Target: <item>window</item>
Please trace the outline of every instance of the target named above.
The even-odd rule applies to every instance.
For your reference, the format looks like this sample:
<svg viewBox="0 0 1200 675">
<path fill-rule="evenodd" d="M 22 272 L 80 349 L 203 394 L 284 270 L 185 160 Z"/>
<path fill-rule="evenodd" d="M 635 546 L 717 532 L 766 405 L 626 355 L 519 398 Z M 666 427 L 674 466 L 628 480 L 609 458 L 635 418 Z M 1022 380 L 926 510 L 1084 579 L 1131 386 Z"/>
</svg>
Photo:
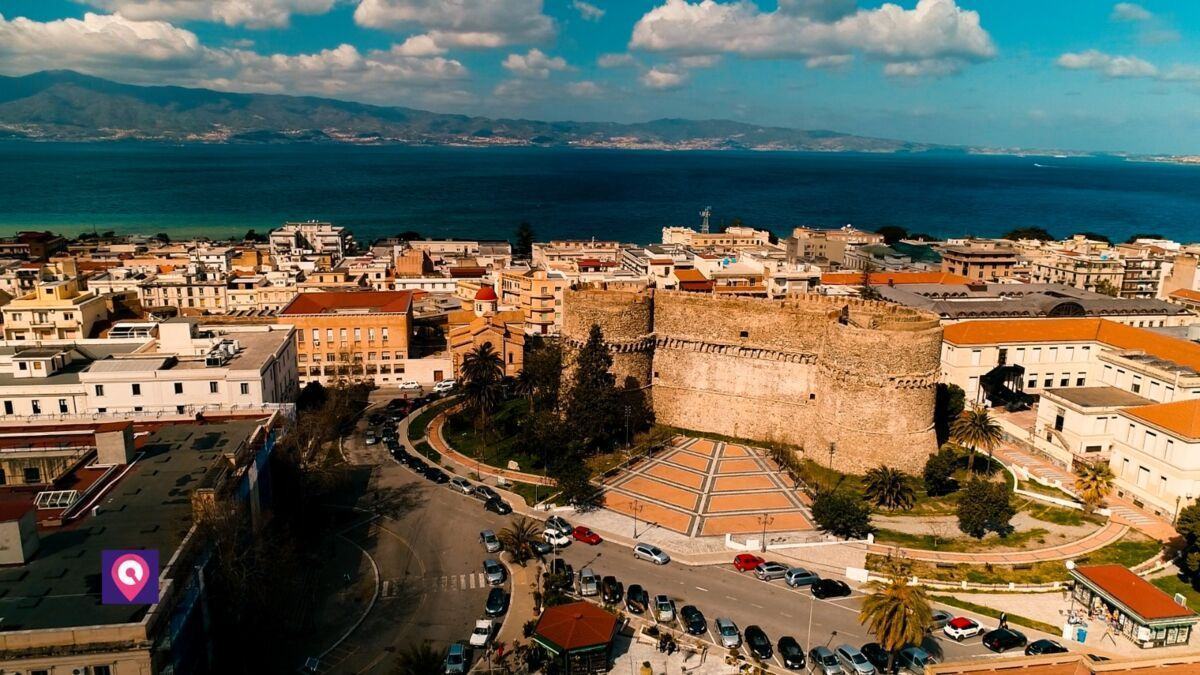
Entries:
<svg viewBox="0 0 1200 675">
<path fill-rule="evenodd" d="M 0 485 L 5 485 L 7 484 L 7 480 L 6 475 L 3 469 L 0 469 Z"/>
<path fill-rule="evenodd" d="M 27 363 L 23 361 L 19 361 L 18 364 L 18 369 L 22 371 L 24 371 L 28 370 L 28 365 Z"/>
<path fill-rule="evenodd" d="M 209 381 L 209 387 L 210 393 L 219 393 L 219 387 L 218 382 L 214 381 Z"/>
<path fill-rule="evenodd" d="M 368 341 L 372 343 L 375 339 L 375 331 L 374 327 L 368 327 Z"/>
<path fill-rule="evenodd" d="M 744 339 L 749 337 L 748 336 L 748 331 L 739 331 L 739 337 Z"/>
<path fill-rule="evenodd" d="M 1086 380 L 1086 373 L 1077 373 L 1076 382 L 1076 387 L 1084 387 Z"/>
<path fill-rule="evenodd" d="M 354 342 L 361 342 L 361 328 L 355 327 L 353 330 Z"/>
<path fill-rule="evenodd" d="M 981 358 L 982 350 L 975 349 L 971 353 L 971 365 L 976 366 L 981 364 Z"/>
<path fill-rule="evenodd" d="M 144 408 L 142 407 L 144 406 L 134 406 L 133 409 L 134 412 L 142 412 Z"/>
<path fill-rule="evenodd" d="M 34 398 L 31 402 L 32 413 L 36 415 L 42 413 L 40 401 Z"/>
<path fill-rule="evenodd" d="M 1060 432 L 1063 430 L 1065 421 L 1065 411 L 1061 408 L 1057 410 L 1054 425 L 1055 430 Z"/>
<path fill-rule="evenodd" d="M 1049 388 L 1053 386 L 1053 374 L 1047 373 L 1044 378 L 1043 383 L 1044 388 Z"/>
<path fill-rule="evenodd" d="M 176 382 L 173 386 L 174 392 L 176 395 L 180 395 L 184 393 L 184 388 L 182 382 Z"/>
<path fill-rule="evenodd" d="M 326 340 L 329 342 L 333 342 L 334 338 L 333 328 L 326 328 Z"/>
<path fill-rule="evenodd" d="M 339 338 L 340 342 L 346 342 L 347 338 L 347 328 L 339 328 Z"/>
<path fill-rule="evenodd" d="M 1031 373 L 1028 378 L 1027 388 L 1033 389 L 1037 387 L 1038 375 L 1034 373 Z"/>
<path fill-rule="evenodd" d="M 250 387 L 249 383 L 242 382 L 244 383 L 240 383 L 240 391 L 241 395 L 245 396 L 250 394 Z"/>
<path fill-rule="evenodd" d="M 23 469 L 23 479 L 26 484 L 34 484 L 41 483 L 40 468 L 36 467 L 27 467 Z"/>
<path fill-rule="evenodd" d="M 59 413 L 68 413 L 68 403 L 67 399 L 59 399 L 58 403 Z"/>
<path fill-rule="evenodd" d="M 105 407 L 97 407 L 97 412 L 102 414 L 107 412 L 107 408 Z"/>
<path fill-rule="evenodd" d="M 312 328 L 312 341 L 315 345 L 320 343 L 320 330 L 316 328 Z"/>
<path fill-rule="evenodd" d="M 389 330 L 386 326 L 381 328 L 381 339 L 385 342 L 389 340 Z"/>
<path fill-rule="evenodd" d="M 131 385 L 131 391 L 133 396 L 141 396 L 141 387 L 139 383 L 135 383 Z"/>
<path fill-rule="evenodd" d="M 14 414 L 14 409 L 12 400 L 5 400 L 4 403 L 4 410 L 6 415 L 10 415 Z"/>
</svg>

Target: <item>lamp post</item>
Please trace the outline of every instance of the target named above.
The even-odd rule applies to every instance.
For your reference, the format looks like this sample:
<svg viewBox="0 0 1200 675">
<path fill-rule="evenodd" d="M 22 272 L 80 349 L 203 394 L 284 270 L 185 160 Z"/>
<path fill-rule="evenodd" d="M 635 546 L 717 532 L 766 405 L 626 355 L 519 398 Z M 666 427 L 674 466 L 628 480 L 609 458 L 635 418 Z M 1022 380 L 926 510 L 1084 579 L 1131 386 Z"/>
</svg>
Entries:
<svg viewBox="0 0 1200 675">
<path fill-rule="evenodd" d="M 758 517 L 759 522 L 762 528 L 762 536 L 760 544 L 760 550 L 765 553 L 767 551 L 766 536 L 766 532 L 767 526 L 774 522 L 774 518 L 769 514 L 764 513 Z"/>
<path fill-rule="evenodd" d="M 1176 500 L 1175 511 L 1172 522 L 1173 527 L 1177 522 L 1181 508 L 1181 496 L 1177 495 Z M 1189 506 L 1194 496 L 1190 493 L 1188 493 L 1185 498 Z"/>
<path fill-rule="evenodd" d="M 632 507 L 633 519 L 633 537 L 636 541 L 637 536 L 638 514 L 644 509 L 644 505 L 640 503 L 639 499 L 634 498 Z"/>
</svg>

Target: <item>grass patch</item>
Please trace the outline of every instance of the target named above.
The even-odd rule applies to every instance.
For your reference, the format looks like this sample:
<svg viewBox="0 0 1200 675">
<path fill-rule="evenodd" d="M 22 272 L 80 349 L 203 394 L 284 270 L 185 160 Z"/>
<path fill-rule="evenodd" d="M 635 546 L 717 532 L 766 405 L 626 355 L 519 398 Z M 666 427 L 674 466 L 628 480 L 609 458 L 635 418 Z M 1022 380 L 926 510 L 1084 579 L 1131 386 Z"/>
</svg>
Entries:
<svg viewBox="0 0 1200 675">
<path fill-rule="evenodd" d="M 443 428 L 443 434 L 448 444 L 458 452 L 472 459 L 493 467 L 507 469 L 509 461 L 515 461 L 523 472 L 544 475 L 544 469 L 538 468 L 539 460 L 525 451 L 520 426 L 528 415 L 528 401 L 521 396 L 502 403 L 490 417 L 487 425 L 489 430 L 484 436 L 477 433 L 475 419 L 461 411 L 449 415 Z"/>
<path fill-rule="evenodd" d="M 1025 513 L 1038 520 L 1064 526 L 1076 527 L 1088 524 L 1102 525 L 1105 521 L 1101 517 L 1078 510 L 1066 508 L 1018 497 L 1016 503 L 1018 510 Z"/>
<path fill-rule="evenodd" d="M 504 488 L 521 496 L 528 506 L 533 506 L 541 501 L 545 501 L 556 492 L 555 488 L 550 486 L 540 486 L 529 483 L 518 482 L 514 482 Z"/>
<path fill-rule="evenodd" d="M 426 436 L 428 425 L 437 414 L 446 407 L 455 403 L 453 399 L 447 399 L 430 405 L 409 424 L 408 431 L 408 437 L 410 441 L 417 441 L 422 439 Z"/>
<path fill-rule="evenodd" d="M 1054 487 L 1043 485 L 1037 482 L 1028 480 L 1019 480 L 1017 487 L 1022 490 L 1054 498 L 1070 501 L 1077 501 L 1074 497 L 1063 491 Z"/>
<path fill-rule="evenodd" d="M 953 552 L 980 552 L 994 550 L 999 546 L 1010 548 L 1020 547 L 1032 541 L 1043 545 L 1045 536 L 1049 534 L 1047 530 L 1039 528 L 1011 534 L 1006 538 L 988 537 L 983 540 L 960 536 L 952 537 L 942 536 L 938 537 L 931 534 L 914 534 L 881 528 L 875 531 L 875 538 L 878 543 L 930 550 Z"/>
<path fill-rule="evenodd" d="M 440 464 L 441 460 L 441 455 L 426 442 L 422 440 L 413 444 L 413 447 L 416 452 L 424 456 L 436 464 Z"/>
<path fill-rule="evenodd" d="M 916 498 L 913 508 L 907 511 L 888 511 L 880 509 L 875 510 L 880 515 L 913 516 L 920 516 L 955 515 L 957 511 L 957 494 L 953 493 L 937 497 L 931 497 L 925 493 L 923 487 L 918 480 L 914 485 L 916 489 Z"/>
<path fill-rule="evenodd" d="M 954 596 L 930 595 L 932 600 L 982 615 L 998 619 L 1001 613 L 999 610 L 960 599 Z M 1061 635 L 1061 629 L 1050 624 L 1016 614 L 1007 614 L 1007 618 L 1010 624 L 1015 624 L 1053 635 Z"/>
<path fill-rule="evenodd" d="M 1169 575 L 1163 577 L 1150 580 L 1152 584 L 1170 595 L 1179 594 L 1184 596 L 1187 607 L 1193 609 L 1200 607 L 1200 591 L 1192 583 L 1185 581 L 1174 575 Z"/>
</svg>

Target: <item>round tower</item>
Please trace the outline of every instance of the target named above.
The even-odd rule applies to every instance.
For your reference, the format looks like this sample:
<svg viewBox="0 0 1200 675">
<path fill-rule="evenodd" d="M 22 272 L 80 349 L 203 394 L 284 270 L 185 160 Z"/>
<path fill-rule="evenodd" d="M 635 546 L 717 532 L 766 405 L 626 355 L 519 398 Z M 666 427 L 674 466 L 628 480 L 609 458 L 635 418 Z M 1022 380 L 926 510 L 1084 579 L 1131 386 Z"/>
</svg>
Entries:
<svg viewBox="0 0 1200 675">
<path fill-rule="evenodd" d="M 653 291 L 636 292 L 582 288 L 565 290 L 564 294 L 562 340 L 565 364 L 571 364 L 576 350 L 585 344 L 593 325 L 599 326 L 613 359 L 612 371 L 619 387 L 627 377 L 633 377 L 641 387 L 648 387 L 652 381 L 654 344 L 653 327 Z M 564 368 L 564 378 L 570 368 Z"/>
</svg>

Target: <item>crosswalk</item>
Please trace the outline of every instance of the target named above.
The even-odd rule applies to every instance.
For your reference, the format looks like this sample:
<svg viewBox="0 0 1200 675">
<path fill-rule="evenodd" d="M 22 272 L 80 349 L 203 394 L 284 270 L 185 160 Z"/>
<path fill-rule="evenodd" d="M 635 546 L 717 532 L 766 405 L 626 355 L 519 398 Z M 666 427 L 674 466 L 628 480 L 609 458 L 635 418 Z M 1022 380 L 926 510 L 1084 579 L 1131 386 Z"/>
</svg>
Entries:
<svg viewBox="0 0 1200 675">
<path fill-rule="evenodd" d="M 432 593 L 453 592 L 480 589 L 485 589 L 489 587 L 485 576 L 482 572 L 478 573 L 421 577 L 414 579 L 415 590 Z M 381 597 L 388 598 L 399 596 L 408 583 L 403 579 L 385 579 L 381 585 Z"/>
</svg>

